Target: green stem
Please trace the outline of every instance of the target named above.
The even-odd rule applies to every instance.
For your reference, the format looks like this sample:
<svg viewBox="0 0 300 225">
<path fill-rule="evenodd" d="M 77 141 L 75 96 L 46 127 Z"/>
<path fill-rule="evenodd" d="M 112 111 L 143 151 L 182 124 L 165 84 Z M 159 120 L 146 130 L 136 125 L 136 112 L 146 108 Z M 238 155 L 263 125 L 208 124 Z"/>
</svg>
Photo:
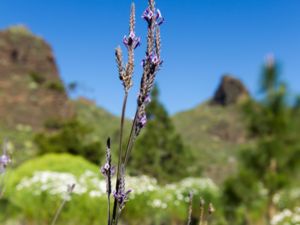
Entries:
<svg viewBox="0 0 300 225">
<path fill-rule="evenodd" d="M 135 115 L 132 125 L 130 134 L 128 142 L 126 148 L 124 159 L 124 167 L 126 167 L 127 163 L 128 162 L 132 147 L 133 147 L 134 142 L 135 138 L 134 139 L 135 134 L 134 136 L 134 131 L 136 126 L 136 122 L 139 109 L 140 108 L 138 108 Z"/>
<path fill-rule="evenodd" d="M 118 210 L 115 222 L 115 225 L 119 224 L 118 223 L 118 219 L 119 219 L 121 214 L 121 210 Z"/>
<path fill-rule="evenodd" d="M 199 225 L 204 225 L 204 206 L 201 206 L 200 208 L 200 212 Z"/>
<path fill-rule="evenodd" d="M 2 198 L 4 191 L 4 173 L 0 175 L 1 179 L 0 177 L 0 200 Z"/>
<path fill-rule="evenodd" d="M 55 225 L 59 215 L 60 215 L 61 212 L 67 200 L 65 199 L 67 198 L 65 198 L 56 212 L 56 213 L 53 220 L 52 221 L 51 225 Z"/>
<path fill-rule="evenodd" d="M 111 221 L 109 220 L 111 220 L 110 213 L 110 194 L 108 194 L 108 225 L 110 225 Z"/>
<path fill-rule="evenodd" d="M 118 192 L 120 180 L 120 168 L 122 161 L 123 151 L 122 147 L 123 137 L 123 133 L 125 116 L 127 101 L 128 97 L 128 93 L 129 92 L 125 91 L 124 99 L 123 102 L 121 119 L 120 130 L 119 147 L 117 172 L 116 187 L 116 192 Z M 116 220 L 117 212 L 117 206 L 118 204 L 116 198 L 114 201 L 112 220 L 111 224 L 115 224 Z"/>
<path fill-rule="evenodd" d="M 124 123 L 125 117 L 126 108 L 128 95 L 128 92 L 125 92 L 125 96 L 124 97 L 122 110 L 121 121 L 120 130 L 119 147 L 119 154 L 118 163 L 117 174 L 117 178 L 119 178 L 120 174 L 120 166 L 122 162 L 123 150 L 122 146 L 123 138 Z"/>
</svg>

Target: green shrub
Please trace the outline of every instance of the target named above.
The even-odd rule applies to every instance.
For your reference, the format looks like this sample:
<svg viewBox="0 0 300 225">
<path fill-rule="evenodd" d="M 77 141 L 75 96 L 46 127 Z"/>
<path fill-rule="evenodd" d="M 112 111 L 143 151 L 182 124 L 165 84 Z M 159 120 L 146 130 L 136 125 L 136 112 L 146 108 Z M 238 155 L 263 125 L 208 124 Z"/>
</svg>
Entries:
<svg viewBox="0 0 300 225">
<path fill-rule="evenodd" d="M 51 118 L 49 119 L 48 119 L 44 122 L 44 126 L 46 129 L 53 130 L 57 130 L 62 128 L 63 126 L 63 121 L 61 119 Z"/>
<path fill-rule="evenodd" d="M 18 209 L 19 215 L 17 217 L 26 223 L 43 225 L 51 222 L 55 212 L 65 195 L 68 184 L 76 183 L 76 186 L 69 202 L 68 200 L 59 218 L 58 224 L 67 224 L 78 225 L 86 224 L 90 225 L 97 224 L 105 224 L 107 207 L 106 200 L 106 184 L 104 179 L 99 173 L 99 169 L 82 158 L 77 156 L 73 156 L 66 154 L 50 154 L 28 161 L 10 173 L 9 183 L 7 185 L 7 196 L 13 208 Z M 146 225 L 155 224 L 159 221 L 164 221 L 168 224 L 175 219 L 178 222 L 182 223 L 186 220 L 188 201 L 187 197 L 189 191 L 193 191 L 195 195 L 195 217 L 198 217 L 199 211 L 197 208 L 198 202 L 196 202 L 200 196 L 217 205 L 218 189 L 209 179 L 191 178 L 184 179 L 180 182 L 163 186 L 158 185 L 156 180 L 145 176 L 138 177 L 126 177 L 126 187 L 133 189 L 122 218 L 126 224 L 134 225 L 141 224 Z"/>
<path fill-rule="evenodd" d="M 42 75 L 36 72 L 31 72 L 29 75 L 32 81 L 38 84 L 41 84 L 45 82 L 45 77 Z"/>
<path fill-rule="evenodd" d="M 59 92 L 65 92 L 65 88 L 63 84 L 59 81 L 49 81 L 46 85 L 46 87 L 50 90 L 56 91 Z"/>
<path fill-rule="evenodd" d="M 34 141 L 38 147 L 40 154 L 51 153 L 61 153 L 65 152 L 76 155 L 80 155 L 84 157 L 90 161 L 94 163 L 99 164 L 100 160 L 104 155 L 104 151 L 101 142 L 92 140 L 91 136 L 93 135 L 92 129 L 86 125 L 84 125 L 74 118 L 73 120 L 60 122 L 58 121 L 54 122 L 52 121 L 49 125 L 54 126 L 58 129 L 54 132 L 44 132 L 40 133 L 35 136 Z"/>
<path fill-rule="evenodd" d="M 7 185 L 7 195 L 10 202 L 21 211 L 20 217 L 33 224 L 50 224 L 55 212 L 66 192 L 68 184 L 76 183 L 76 187 L 71 201 L 68 201 L 62 213 L 58 224 L 97 224 L 97 221 L 104 221 L 106 215 L 104 209 L 106 205 L 105 199 L 101 200 L 89 197 L 89 190 L 98 189 L 98 184 L 106 186 L 103 180 L 96 183 L 94 179 L 98 179 L 98 168 L 86 161 L 82 158 L 65 154 L 50 154 L 26 162 L 15 170 L 9 174 L 10 178 Z"/>
</svg>

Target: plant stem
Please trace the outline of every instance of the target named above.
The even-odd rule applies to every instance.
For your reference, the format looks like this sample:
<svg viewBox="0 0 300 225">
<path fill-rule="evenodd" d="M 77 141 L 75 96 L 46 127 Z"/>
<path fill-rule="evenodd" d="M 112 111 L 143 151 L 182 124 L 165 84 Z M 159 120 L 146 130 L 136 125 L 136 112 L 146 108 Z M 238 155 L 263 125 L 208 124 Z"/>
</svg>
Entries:
<svg viewBox="0 0 300 225">
<path fill-rule="evenodd" d="M 121 210 L 118 210 L 116 218 L 116 223 L 115 224 L 117 225 L 118 224 L 118 220 L 121 214 Z"/>
<path fill-rule="evenodd" d="M 109 220 L 111 219 L 110 216 L 110 194 L 108 194 L 108 225 L 110 225 L 111 221 Z"/>
<path fill-rule="evenodd" d="M 67 198 L 65 198 L 56 212 L 56 213 L 52 221 L 51 225 L 55 225 L 59 215 L 60 215 L 61 212 L 67 200 L 65 199 Z"/>
<path fill-rule="evenodd" d="M 204 225 L 204 206 L 200 206 L 200 212 L 199 225 Z"/>
<path fill-rule="evenodd" d="M 123 138 L 124 122 L 126 109 L 128 94 L 128 92 L 125 92 L 123 103 L 121 119 L 120 131 L 119 148 L 119 154 L 118 163 L 117 174 L 117 178 L 119 178 L 120 174 L 120 166 L 122 162 L 123 151 L 122 146 Z"/>
<path fill-rule="evenodd" d="M 126 90 L 125 93 L 123 101 L 122 111 L 120 129 L 119 147 L 118 160 L 117 172 L 116 187 L 116 191 L 117 193 L 119 188 L 120 172 L 120 167 L 122 163 L 123 150 L 122 148 L 123 136 L 124 124 L 126 109 L 127 101 L 128 97 L 128 93 Z M 112 220 L 112 224 L 116 223 L 117 209 L 117 201 L 115 198 L 114 202 Z"/>
<path fill-rule="evenodd" d="M 129 156 L 131 152 L 131 150 L 133 146 L 135 138 L 134 136 L 135 136 L 134 132 L 136 124 L 137 117 L 139 109 L 139 107 L 136 111 L 134 119 L 132 125 L 130 134 L 128 142 L 126 148 L 124 159 L 124 167 L 126 166 L 129 158 Z"/>
<path fill-rule="evenodd" d="M 4 173 L 0 175 L 0 200 L 2 198 L 4 191 Z"/>
</svg>

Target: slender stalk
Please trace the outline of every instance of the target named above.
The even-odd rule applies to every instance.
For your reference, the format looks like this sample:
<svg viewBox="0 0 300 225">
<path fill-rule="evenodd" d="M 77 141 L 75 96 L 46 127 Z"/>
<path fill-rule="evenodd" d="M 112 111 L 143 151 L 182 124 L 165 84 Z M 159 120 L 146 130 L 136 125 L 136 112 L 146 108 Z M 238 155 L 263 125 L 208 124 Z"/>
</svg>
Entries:
<svg viewBox="0 0 300 225">
<path fill-rule="evenodd" d="M 125 92 L 123 103 L 122 110 L 121 121 L 120 130 L 119 147 L 119 154 L 118 163 L 117 174 L 117 178 L 119 178 L 120 174 L 120 166 L 122 162 L 123 151 L 122 147 L 123 139 L 124 121 L 125 117 L 126 108 L 128 96 L 128 92 Z"/>
<path fill-rule="evenodd" d="M 120 180 L 120 167 L 122 162 L 123 150 L 122 146 L 123 140 L 124 121 L 125 119 L 126 108 L 128 96 L 128 92 L 126 90 L 125 92 L 124 98 L 123 102 L 121 119 L 120 130 L 119 147 L 117 171 L 116 188 L 116 192 L 118 192 Z M 117 210 L 117 206 L 118 204 L 116 199 L 115 198 L 114 202 L 112 220 L 112 224 L 116 223 Z"/>
<path fill-rule="evenodd" d="M 0 176 L 1 176 L 0 181 L 0 199 L 2 198 L 4 194 L 6 189 L 6 185 L 5 184 L 8 180 L 9 179 L 8 175 L 10 175 L 6 172 L 2 173 Z"/>
<path fill-rule="evenodd" d="M 115 222 L 116 225 L 118 224 L 118 220 L 121 214 L 121 210 L 118 210 Z"/>
<path fill-rule="evenodd" d="M 55 225 L 59 215 L 60 215 L 60 214 L 68 199 L 69 198 L 70 198 L 73 191 L 75 187 L 75 183 L 71 185 L 68 185 L 67 187 L 67 191 L 66 195 L 67 194 L 64 198 L 61 204 L 57 210 L 53 219 L 51 225 Z"/>
<path fill-rule="evenodd" d="M 58 218 L 67 200 L 66 197 L 61 204 L 56 212 L 51 224 L 51 225 L 55 225 Z"/>
<path fill-rule="evenodd" d="M 192 208 L 193 204 L 192 206 L 193 200 L 193 194 L 194 193 L 190 192 L 189 197 L 189 205 L 188 216 L 188 220 L 187 225 L 191 225 L 192 221 Z"/>
<path fill-rule="evenodd" d="M 204 225 L 204 200 L 202 199 L 200 199 L 200 212 L 199 225 Z"/>
<path fill-rule="evenodd" d="M 108 193 L 108 223 L 106 224 L 110 225 L 111 223 L 110 210 L 110 196 Z"/>
<path fill-rule="evenodd" d="M 4 193 L 4 188 L 5 190 L 4 183 L 4 174 L 1 174 L 0 177 L 1 177 L 0 180 L 0 199 L 1 199 Z"/>
<path fill-rule="evenodd" d="M 129 159 L 129 156 L 131 152 L 131 150 L 133 146 L 135 138 L 134 139 L 135 134 L 134 133 L 136 125 L 137 118 L 139 109 L 139 107 L 136 111 L 134 119 L 132 125 L 130 134 L 128 142 L 126 148 L 124 159 L 124 166 L 125 168 Z"/>
<path fill-rule="evenodd" d="M 134 135 L 135 126 L 137 118 L 138 112 L 138 108 L 137 110 L 134 119 L 132 123 L 132 125 L 129 138 L 127 144 L 124 159 L 124 169 L 125 167 L 129 157 L 129 152 L 132 150 L 128 149 L 133 146 L 132 142 Z M 117 224 L 117 219 L 118 221 L 117 214 L 117 206 L 118 204 L 116 199 L 115 198 L 114 203 L 112 219 L 112 225 Z M 120 182 L 120 178 L 121 177 L 117 177 L 116 184 L 116 192 L 118 191 Z M 120 176 L 120 172 L 118 169 L 119 176 Z M 118 167 L 120 166 L 118 162 Z"/>
</svg>

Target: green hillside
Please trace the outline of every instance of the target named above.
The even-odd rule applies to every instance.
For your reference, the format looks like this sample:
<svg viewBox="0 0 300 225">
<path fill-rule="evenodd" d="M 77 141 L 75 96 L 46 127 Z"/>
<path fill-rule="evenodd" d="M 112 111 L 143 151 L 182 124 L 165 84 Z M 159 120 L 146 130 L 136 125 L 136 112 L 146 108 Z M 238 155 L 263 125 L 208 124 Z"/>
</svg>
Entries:
<svg viewBox="0 0 300 225">
<path fill-rule="evenodd" d="M 177 129 L 183 137 L 185 141 L 191 148 L 198 161 L 199 166 L 203 168 L 204 175 L 212 177 L 217 181 L 222 181 L 225 175 L 231 172 L 235 167 L 237 149 L 241 144 L 245 143 L 245 126 L 242 119 L 240 106 L 238 104 L 226 106 L 214 105 L 208 103 L 204 103 L 190 110 L 176 114 L 173 118 L 174 123 Z"/>
<path fill-rule="evenodd" d="M 93 129 L 93 135 L 94 133 L 93 139 L 98 140 L 105 144 L 107 138 L 111 136 L 112 142 L 112 146 L 118 147 L 117 146 L 119 136 L 120 118 L 112 114 L 88 100 L 81 97 L 80 99 L 73 101 L 76 111 L 77 117 L 82 123 L 87 125 Z M 130 125 L 129 121 L 125 121 L 125 133 L 129 133 Z"/>
<path fill-rule="evenodd" d="M 213 105 L 207 102 L 187 111 L 178 113 L 172 117 L 174 123 L 177 130 L 182 136 L 184 141 L 190 148 L 197 162 L 197 167 L 203 168 L 203 175 L 211 177 L 217 182 L 221 182 L 229 174 L 233 171 L 235 167 L 237 151 L 241 144 L 246 142 L 245 126 L 241 114 L 241 108 L 239 104 L 235 104 L 226 106 L 217 105 Z M 81 99 L 74 101 L 75 108 L 79 119 L 82 123 L 87 124 L 93 128 L 93 138 L 99 140 L 103 143 L 109 135 L 112 139 L 114 149 L 116 149 L 118 141 L 119 124 L 120 122 L 119 117 L 113 115 L 102 108 L 87 100 Z M 130 125 L 130 121 L 125 121 L 125 131 L 129 133 Z"/>
</svg>

